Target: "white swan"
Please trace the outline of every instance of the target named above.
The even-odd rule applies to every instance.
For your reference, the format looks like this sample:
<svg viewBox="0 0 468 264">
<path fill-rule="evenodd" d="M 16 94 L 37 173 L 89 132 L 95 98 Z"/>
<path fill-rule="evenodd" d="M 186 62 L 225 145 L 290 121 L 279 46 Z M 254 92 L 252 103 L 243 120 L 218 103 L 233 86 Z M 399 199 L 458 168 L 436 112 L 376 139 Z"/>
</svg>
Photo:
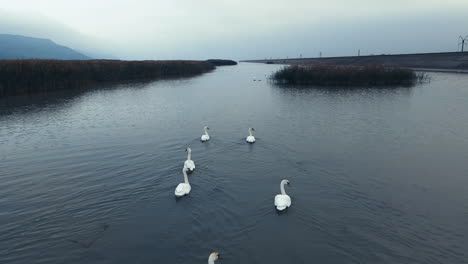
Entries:
<svg viewBox="0 0 468 264">
<path fill-rule="evenodd" d="M 286 193 L 284 189 L 284 185 L 287 184 L 289 187 L 290 185 L 290 184 L 288 180 L 282 180 L 280 184 L 280 186 L 281 194 L 276 195 L 274 203 L 277 209 L 281 211 L 285 209 L 291 205 L 291 199 Z"/>
<path fill-rule="evenodd" d="M 215 252 L 211 253 L 208 260 L 208 264 L 214 264 L 216 260 L 220 259 L 221 257 L 219 253 L 218 252 Z"/>
<path fill-rule="evenodd" d="M 255 130 L 254 128 L 249 128 L 249 136 L 247 136 L 246 141 L 250 143 L 254 143 L 255 142 L 255 138 L 252 133 L 252 131 L 256 131 Z"/>
<path fill-rule="evenodd" d="M 208 141 L 209 139 L 210 141 L 210 137 L 208 133 L 209 127 L 205 126 L 204 129 L 204 133 L 201 137 L 201 141 L 204 142 Z"/>
<path fill-rule="evenodd" d="M 188 152 L 187 160 L 184 163 L 184 169 L 186 169 L 191 172 L 195 169 L 195 165 L 193 161 L 191 159 L 191 148 L 186 148 L 186 150 L 184 151 Z"/>
<path fill-rule="evenodd" d="M 180 197 L 190 193 L 191 189 L 191 187 L 189 183 L 188 178 L 185 167 L 183 170 L 184 179 L 184 183 L 180 183 L 176 188 L 174 194 L 175 192 L 175 196 Z"/>
</svg>

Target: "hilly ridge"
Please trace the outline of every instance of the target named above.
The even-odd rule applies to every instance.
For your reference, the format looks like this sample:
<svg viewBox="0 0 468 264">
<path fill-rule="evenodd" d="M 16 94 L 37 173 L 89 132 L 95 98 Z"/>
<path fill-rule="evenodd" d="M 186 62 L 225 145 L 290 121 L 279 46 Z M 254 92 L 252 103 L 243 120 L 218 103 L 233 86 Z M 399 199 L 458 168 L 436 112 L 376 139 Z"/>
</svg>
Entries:
<svg viewBox="0 0 468 264">
<path fill-rule="evenodd" d="M 0 59 L 46 59 L 69 60 L 86 60 L 90 58 L 68 47 L 57 44 L 51 40 L 17 35 L 5 34 L 0 34 Z"/>
</svg>

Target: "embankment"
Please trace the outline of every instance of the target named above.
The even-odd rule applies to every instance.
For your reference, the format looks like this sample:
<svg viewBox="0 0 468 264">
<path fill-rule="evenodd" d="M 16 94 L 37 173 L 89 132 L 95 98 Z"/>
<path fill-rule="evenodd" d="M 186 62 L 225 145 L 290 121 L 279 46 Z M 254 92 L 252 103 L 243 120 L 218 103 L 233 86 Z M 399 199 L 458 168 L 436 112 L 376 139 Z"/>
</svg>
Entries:
<svg viewBox="0 0 468 264">
<path fill-rule="evenodd" d="M 464 72 L 468 73 L 468 52 L 447 52 L 445 53 L 431 53 L 409 54 L 385 55 L 358 56 L 340 57 L 310 58 L 281 59 L 261 60 L 246 60 L 246 62 L 295 65 L 314 64 L 337 65 L 353 65 L 357 66 L 372 65 L 379 65 L 397 67 L 405 67 L 420 70 L 458 72 Z"/>
<path fill-rule="evenodd" d="M 133 81 L 138 80 L 152 80 L 166 78 L 188 77 L 204 73 L 212 70 L 216 67 L 211 63 L 206 61 L 188 61 L 184 60 L 172 61 L 131 61 L 109 60 L 0 60 L 0 96 L 28 94 L 33 93 L 72 89 L 107 82 Z"/>
</svg>

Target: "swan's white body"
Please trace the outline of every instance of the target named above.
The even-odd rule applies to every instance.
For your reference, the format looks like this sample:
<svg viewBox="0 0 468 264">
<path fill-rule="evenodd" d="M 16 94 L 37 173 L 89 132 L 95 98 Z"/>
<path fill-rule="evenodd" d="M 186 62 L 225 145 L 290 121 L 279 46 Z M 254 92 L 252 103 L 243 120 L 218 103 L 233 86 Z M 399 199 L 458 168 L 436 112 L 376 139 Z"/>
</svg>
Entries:
<svg viewBox="0 0 468 264">
<path fill-rule="evenodd" d="M 191 172 L 193 172 L 195 168 L 195 165 L 193 161 L 191 160 L 186 160 L 184 163 L 184 169 L 186 169 L 190 171 Z"/>
<path fill-rule="evenodd" d="M 185 167 L 183 170 L 184 179 L 184 183 L 180 183 L 176 188 L 174 194 L 175 192 L 175 196 L 180 197 L 189 194 L 191 190 L 191 187 L 189 183 L 188 178 Z"/>
<path fill-rule="evenodd" d="M 218 260 L 220 257 L 218 252 L 214 252 L 212 253 L 211 253 L 208 260 L 208 264 L 214 264 L 216 260 Z"/>
<path fill-rule="evenodd" d="M 192 159 L 191 161 L 191 150 L 192 149 L 188 148 L 186 150 L 188 153 L 187 159 L 184 163 L 184 169 L 189 170 L 187 171 L 193 172 L 194 168 L 195 170 L 195 165 L 193 161 Z"/>
<path fill-rule="evenodd" d="M 274 204 L 275 204 L 277 210 L 281 211 L 291 206 L 291 199 L 286 193 L 284 189 L 284 185 L 287 184 L 289 185 L 289 181 L 287 180 L 282 180 L 280 184 L 280 186 L 281 194 L 276 195 L 275 198 Z"/>
<path fill-rule="evenodd" d="M 249 136 L 247 136 L 246 141 L 250 143 L 254 143 L 255 141 L 255 137 L 253 135 L 252 131 L 256 131 L 252 128 L 249 128 Z"/>
<path fill-rule="evenodd" d="M 208 130 L 209 128 L 205 126 L 204 129 L 204 133 L 201 137 L 201 141 L 204 142 L 208 141 L 209 139 L 210 141 L 210 135 L 209 137 Z"/>
</svg>

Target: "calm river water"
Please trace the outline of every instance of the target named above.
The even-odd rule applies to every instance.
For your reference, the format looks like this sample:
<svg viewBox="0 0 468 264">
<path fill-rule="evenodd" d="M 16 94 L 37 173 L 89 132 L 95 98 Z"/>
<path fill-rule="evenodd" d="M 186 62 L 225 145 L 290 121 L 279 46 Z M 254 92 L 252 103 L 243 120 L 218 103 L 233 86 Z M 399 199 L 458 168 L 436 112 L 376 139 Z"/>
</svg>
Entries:
<svg viewBox="0 0 468 264">
<path fill-rule="evenodd" d="M 360 89 L 304 89 L 296 87 L 276 87 L 264 79 L 279 65 L 242 64 L 238 66 L 224 67 L 195 78 L 126 85 L 110 88 L 0 99 L 0 263 L 98 263 L 102 264 L 155 263 L 206 263 L 210 251 L 220 251 L 225 258 L 216 263 L 338 263 L 468 263 L 468 75 L 431 73 L 432 82 L 410 88 Z M 192 190 L 189 196 L 176 200 L 173 189 L 183 180 L 182 171 L 186 147 L 191 147 L 197 168 L 190 178 Z M 292 187 L 286 189 L 292 199 L 292 206 L 286 213 L 277 214 L 272 202 L 282 179 L 290 180 Z M 250 126 L 256 129 L 257 142 L 250 146 L 243 141 Z M 212 140 L 206 144 L 198 141 L 204 125 L 210 126 Z"/>
</svg>

